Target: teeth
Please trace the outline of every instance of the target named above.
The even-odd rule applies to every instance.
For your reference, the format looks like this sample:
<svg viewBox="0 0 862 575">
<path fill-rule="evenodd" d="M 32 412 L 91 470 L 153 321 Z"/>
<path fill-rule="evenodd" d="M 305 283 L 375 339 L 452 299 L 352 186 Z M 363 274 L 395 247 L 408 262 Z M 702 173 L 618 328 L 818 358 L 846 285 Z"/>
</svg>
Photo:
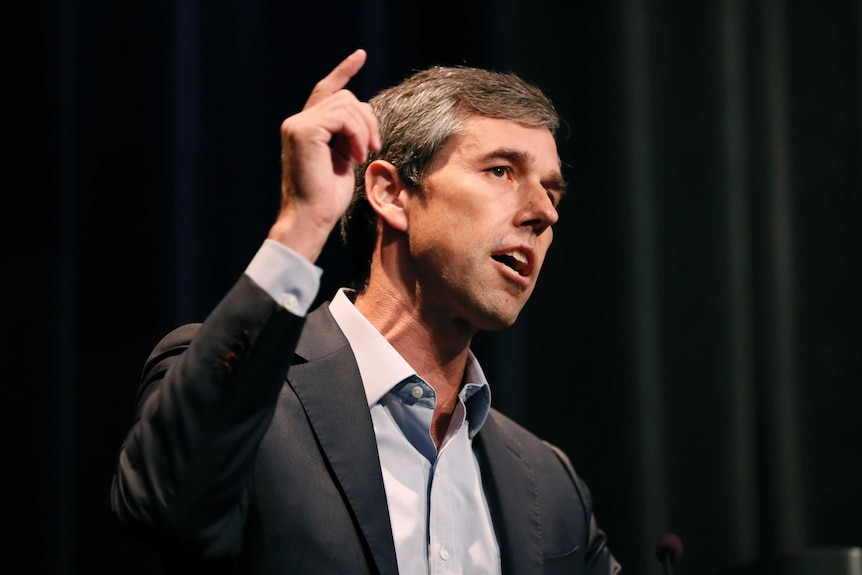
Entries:
<svg viewBox="0 0 862 575">
<path fill-rule="evenodd" d="M 511 250 L 511 251 L 492 256 L 492 258 L 508 267 L 516 272 L 520 275 L 524 276 L 529 266 L 527 253 L 520 250 Z"/>
<path fill-rule="evenodd" d="M 520 263 L 525 264 L 527 263 L 527 259 L 526 255 L 519 251 L 513 251 L 506 254 L 514 259 Z"/>
</svg>

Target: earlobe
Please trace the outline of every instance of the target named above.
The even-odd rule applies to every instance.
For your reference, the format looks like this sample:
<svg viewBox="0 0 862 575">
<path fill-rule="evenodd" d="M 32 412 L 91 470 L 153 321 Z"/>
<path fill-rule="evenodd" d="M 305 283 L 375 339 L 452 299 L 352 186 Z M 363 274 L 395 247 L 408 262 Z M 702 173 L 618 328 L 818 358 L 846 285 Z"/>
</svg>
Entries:
<svg viewBox="0 0 862 575">
<path fill-rule="evenodd" d="M 375 160 L 368 165 L 365 174 L 365 186 L 366 196 L 370 204 L 381 220 L 391 227 L 401 231 L 407 231 L 407 215 L 404 203 L 405 186 L 398 174 L 397 168 L 390 163 L 382 160 Z"/>
</svg>

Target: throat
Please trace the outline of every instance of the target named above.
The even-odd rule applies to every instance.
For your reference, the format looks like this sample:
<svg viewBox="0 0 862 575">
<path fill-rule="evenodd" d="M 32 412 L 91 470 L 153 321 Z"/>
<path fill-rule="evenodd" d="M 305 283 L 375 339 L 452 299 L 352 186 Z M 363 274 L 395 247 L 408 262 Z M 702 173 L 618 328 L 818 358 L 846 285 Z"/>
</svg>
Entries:
<svg viewBox="0 0 862 575">
<path fill-rule="evenodd" d="M 437 411 L 435 410 L 430 427 L 431 437 L 438 452 L 443 444 L 445 442 L 452 418 L 452 411 Z"/>
</svg>

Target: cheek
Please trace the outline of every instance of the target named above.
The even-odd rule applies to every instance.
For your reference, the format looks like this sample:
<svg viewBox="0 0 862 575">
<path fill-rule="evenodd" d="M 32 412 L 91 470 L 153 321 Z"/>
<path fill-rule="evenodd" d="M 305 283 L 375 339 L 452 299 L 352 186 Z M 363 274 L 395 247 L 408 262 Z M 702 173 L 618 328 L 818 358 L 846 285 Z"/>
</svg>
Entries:
<svg viewBox="0 0 862 575">
<path fill-rule="evenodd" d="M 463 231 L 464 225 L 451 217 L 451 214 L 445 212 L 437 213 L 433 210 L 423 209 L 424 210 L 411 212 L 408 222 L 408 238 L 410 253 L 419 266 L 437 269 L 444 265 L 452 256 L 453 244 L 463 243 Z"/>
<path fill-rule="evenodd" d="M 552 243 L 553 239 L 553 233 L 552 228 L 547 228 L 537 240 L 536 248 L 537 254 L 537 262 L 540 268 L 544 261 Z"/>
<path fill-rule="evenodd" d="M 481 230 L 488 227 L 487 223 L 489 212 L 486 207 L 477 202 L 467 201 L 466 195 L 441 198 L 436 202 L 428 202 L 411 211 L 409 223 L 411 236 L 415 233 L 423 236 L 430 241 L 435 235 L 445 242 L 446 238 L 471 237 L 481 234 Z"/>
</svg>

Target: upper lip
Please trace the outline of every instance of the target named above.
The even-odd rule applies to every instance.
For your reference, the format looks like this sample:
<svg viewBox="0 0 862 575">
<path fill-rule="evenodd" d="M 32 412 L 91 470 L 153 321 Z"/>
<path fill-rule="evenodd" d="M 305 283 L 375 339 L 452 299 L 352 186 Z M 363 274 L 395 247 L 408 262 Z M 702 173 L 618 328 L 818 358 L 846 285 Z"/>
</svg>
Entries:
<svg viewBox="0 0 862 575">
<path fill-rule="evenodd" d="M 535 255 L 531 248 L 523 246 L 515 246 L 493 253 L 492 258 L 506 265 L 523 277 L 530 277 L 534 268 L 535 262 Z"/>
</svg>

